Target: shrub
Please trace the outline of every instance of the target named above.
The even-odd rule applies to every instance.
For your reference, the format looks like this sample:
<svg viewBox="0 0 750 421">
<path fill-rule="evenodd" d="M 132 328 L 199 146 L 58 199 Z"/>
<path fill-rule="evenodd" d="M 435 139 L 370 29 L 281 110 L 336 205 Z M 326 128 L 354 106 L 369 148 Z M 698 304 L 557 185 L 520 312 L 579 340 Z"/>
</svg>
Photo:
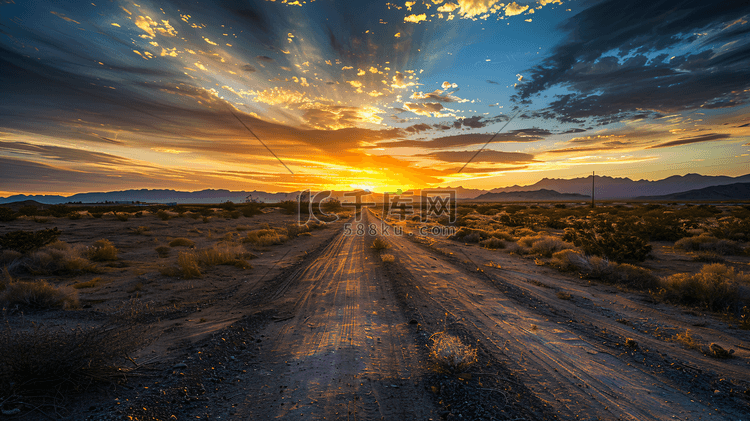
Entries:
<svg viewBox="0 0 750 421">
<path fill-rule="evenodd" d="M 8 281 L 4 282 L 4 287 L 0 296 L 0 304 L 4 307 L 12 307 L 16 306 L 29 309 L 42 310 L 60 308 L 78 308 L 79 304 L 76 293 L 65 288 L 56 288 L 44 280 L 26 281 L 16 281 L 11 279 Z"/>
<path fill-rule="evenodd" d="M 161 209 L 156 212 L 156 216 L 162 220 L 165 221 L 169 220 L 172 216 L 166 211 L 162 209 Z"/>
<path fill-rule="evenodd" d="M 172 247 L 194 247 L 195 243 L 191 240 L 186 238 L 176 238 L 171 241 L 170 240 L 169 246 Z"/>
<path fill-rule="evenodd" d="M 485 240 L 479 242 L 480 245 L 488 249 L 501 249 L 505 248 L 505 242 L 502 240 L 495 237 L 492 237 Z"/>
<path fill-rule="evenodd" d="M 246 217 L 252 217 L 256 215 L 262 214 L 261 208 L 260 204 L 259 204 L 252 203 L 241 206 L 239 210 Z"/>
<path fill-rule="evenodd" d="M 462 241 L 466 243 L 477 243 L 490 237 L 490 234 L 484 230 L 465 227 L 461 227 L 456 233 L 450 236 L 449 239 L 454 240 Z"/>
<path fill-rule="evenodd" d="M 131 232 L 134 234 L 139 235 L 143 235 L 150 234 L 150 228 L 146 226 L 139 226 L 135 228 L 131 228 Z"/>
<path fill-rule="evenodd" d="M 383 254 L 380 256 L 382 261 L 385 263 L 391 263 L 395 262 L 395 256 L 391 254 Z"/>
<path fill-rule="evenodd" d="M 735 241 L 724 239 L 719 239 L 713 236 L 706 234 L 700 234 L 702 235 L 691 237 L 686 237 L 678 240 L 673 247 L 687 251 L 695 251 L 712 252 L 723 255 L 737 255 L 743 253 L 743 248 Z"/>
<path fill-rule="evenodd" d="M 557 237 L 545 236 L 533 242 L 531 246 L 531 252 L 546 257 L 552 257 L 553 253 L 565 249 L 571 249 L 575 247 L 571 244 L 563 241 Z"/>
<path fill-rule="evenodd" d="M 581 253 L 575 250 L 569 249 L 565 249 L 552 254 L 553 263 L 560 269 L 564 271 L 575 270 L 581 270 L 589 265 L 585 256 Z"/>
<path fill-rule="evenodd" d="M 0 207 L 0 222 L 10 222 L 16 219 L 16 215 L 15 214 L 11 209 L 1 206 Z"/>
<path fill-rule="evenodd" d="M 246 236 L 242 241 L 244 243 L 248 243 L 259 246 L 267 246 L 281 244 L 288 240 L 287 235 L 281 235 L 276 231 L 272 229 L 259 229 L 257 230 L 249 231 Z"/>
<path fill-rule="evenodd" d="M 685 333 L 678 333 L 672 336 L 671 341 L 679 343 L 688 349 L 692 349 L 701 350 L 702 347 L 700 342 L 691 335 L 690 330 L 686 330 Z"/>
<path fill-rule="evenodd" d="M 111 381 L 123 375 L 120 363 L 126 363 L 126 353 L 140 344 L 140 335 L 134 335 L 134 330 L 111 325 L 69 329 L 61 327 L 52 328 L 42 324 L 31 323 L 31 326 L 25 325 L 0 329 L 0 395 L 7 397 L 16 396 L 59 398 L 69 393 L 82 391 L 93 382 L 102 381 Z"/>
<path fill-rule="evenodd" d="M 630 228 L 623 224 L 615 224 L 606 220 L 597 220 L 592 222 L 576 221 L 572 228 L 566 229 L 562 240 L 570 242 L 582 249 L 588 254 L 604 257 L 618 262 L 629 261 L 644 261 L 652 249 L 651 245 L 643 238 L 632 233 Z"/>
<path fill-rule="evenodd" d="M 82 289 L 93 288 L 100 285 L 102 283 L 102 279 L 101 277 L 97 277 L 85 282 L 81 282 L 77 283 L 72 286 L 75 289 Z"/>
<path fill-rule="evenodd" d="M 13 250 L 3 250 L 0 254 L 0 266 L 4 267 L 8 265 L 21 258 L 23 254 L 17 251 Z"/>
<path fill-rule="evenodd" d="M 569 293 L 562 291 L 558 291 L 556 295 L 559 299 L 566 300 L 572 300 L 573 298 L 573 296 Z"/>
<path fill-rule="evenodd" d="M 385 240 L 381 238 L 377 238 L 371 243 L 371 248 L 377 251 L 383 250 L 388 248 L 390 247 L 389 243 Z"/>
<path fill-rule="evenodd" d="M 29 273 L 33 275 L 59 275 L 76 274 L 96 271 L 95 267 L 84 255 L 87 249 L 82 246 L 71 246 L 61 241 L 57 241 L 12 262 L 9 266 L 10 273 Z"/>
<path fill-rule="evenodd" d="M 458 337 L 442 332 L 438 332 L 430 337 L 431 343 L 429 346 L 430 354 L 442 368 L 452 372 L 463 372 L 469 367 L 477 361 L 477 350 L 465 344 Z"/>
<path fill-rule="evenodd" d="M 290 223 L 287 227 L 287 237 L 292 238 L 294 238 L 303 233 L 308 232 L 312 229 L 307 225 L 291 224 Z"/>
<path fill-rule="evenodd" d="M 700 272 L 695 274 L 682 273 L 673 275 L 663 279 L 661 283 L 662 289 L 659 293 L 660 298 L 670 301 L 691 305 L 697 305 L 710 310 L 719 311 L 731 308 L 738 310 L 750 300 L 750 276 L 743 273 L 736 273 L 734 269 L 723 264 L 716 263 L 704 265 Z"/>
<path fill-rule="evenodd" d="M 113 261 L 117 260 L 117 256 L 118 252 L 117 248 L 107 239 L 102 239 L 95 242 L 93 246 L 88 249 L 87 253 L 90 260 L 95 261 Z"/>
<path fill-rule="evenodd" d="M 120 213 L 114 212 L 115 215 L 118 220 L 122 222 L 128 221 L 129 218 L 127 213 Z"/>
<path fill-rule="evenodd" d="M 217 245 L 212 248 L 190 251 L 181 251 L 178 256 L 177 267 L 165 267 L 160 270 L 161 274 L 167 276 L 180 276 L 184 278 L 197 278 L 202 276 L 201 266 L 230 265 L 236 266 L 245 269 L 249 269 L 253 267 L 245 260 L 254 257 L 251 253 L 246 253 L 241 247 L 235 246 L 221 246 Z"/>
<path fill-rule="evenodd" d="M 157 253 L 159 258 L 165 258 L 169 256 L 170 248 L 171 247 L 164 246 L 160 246 L 155 249 Z"/>
<path fill-rule="evenodd" d="M 56 228 L 34 231 L 25 231 L 21 230 L 9 232 L 0 236 L 0 246 L 4 249 L 14 250 L 23 253 L 25 253 L 36 250 L 57 240 L 62 233 Z"/>
</svg>

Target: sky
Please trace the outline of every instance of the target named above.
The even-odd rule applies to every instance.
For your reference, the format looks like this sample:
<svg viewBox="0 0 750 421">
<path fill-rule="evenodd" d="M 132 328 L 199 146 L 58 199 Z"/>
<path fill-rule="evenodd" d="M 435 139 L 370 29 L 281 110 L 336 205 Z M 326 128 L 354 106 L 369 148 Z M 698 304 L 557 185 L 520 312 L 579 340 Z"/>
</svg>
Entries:
<svg viewBox="0 0 750 421">
<path fill-rule="evenodd" d="M 446 186 L 484 189 L 531 184 L 543 178 L 574 178 L 592 174 L 653 180 L 690 173 L 735 176 L 750 174 L 750 1 L 673 0 L 550 0 L 501 2 L 494 0 L 340 1 L 328 0 L 274 0 L 46 1 L 0 0 L 0 194 L 66 194 L 148 188 L 187 190 L 216 189 L 277 191 L 366 189 L 381 192 Z"/>
</svg>

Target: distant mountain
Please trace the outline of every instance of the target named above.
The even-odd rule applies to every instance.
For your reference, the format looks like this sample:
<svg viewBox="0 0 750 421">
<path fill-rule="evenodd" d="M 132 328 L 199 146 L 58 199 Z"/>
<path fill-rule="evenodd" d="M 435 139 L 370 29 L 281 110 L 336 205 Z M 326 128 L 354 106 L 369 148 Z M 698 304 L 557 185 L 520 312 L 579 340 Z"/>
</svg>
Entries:
<svg viewBox="0 0 750 421">
<path fill-rule="evenodd" d="M 43 204 L 54 204 L 74 202 L 93 203 L 108 202 L 135 202 L 160 203 L 187 203 L 200 204 L 221 203 L 229 201 L 236 203 L 243 203 L 248 198 L 265 202 L 277 202 L 285 200 L 296 199 L 298 193 L 270 193 L 259 191 L 248 192 L 244 191 L 215 190 L 211 189 L 193 192 L 179 191 L 162 189 L 156 190 L 142 189 L 110 192 L 80 193 L 68 197 L 57 195 L 16 195 L 5 198 L 0 198 L 0 203 L 8 203 L 29 200 L 33 200 Z"/>
<path fill-rule="evenodd" d="M 509 201 L 551 201 L 562 200 L 566 201 L 583 200 L 587 200 L 591 198 L 589 196 L 578 194 L 565 193 L 565 194 L 553 190 L 541 189 L 540 190 L 530 191 L 505 192 L 495 193 L 486 193 L 476 197 L 472 201 L 490 201 L 494 202 Z"/>
<path fill-rule="evenodd" d="M 733 183 L 735 184 L 724 185 L 692 190 L 668 195 L 656 196 L 647 196 L 639 197 L 636 199 L 651 200 L 674 200 L 697 201 L 703 200 L 708 201 L 746 200 L 750 200 L 750 183 Z"/>
<path fill-rule="evenodd" d="M 628 178 L 618 178 L 596 175 L 594 194 L 597 199 L 608 199 L 631 198 L 643 196 L 661 196 L 709 187 L 739 183 L 750 183 L 750 174 L 738 177 L 718 176 L 705 176 L 697 174 L 687 174 L 683 176 L 673 176 L 660 180 L 651 181 L 647 180 L 639 180 L 635 181 Z M 584 178 L 564 179 L 551 179 L 545 178 L 536 183 L 526 186 L 515 186 L 489 190 L 493 193 L 547 189 L 563 193 L 591 194 L 592 184 L 592 175 Z"/>
</svg>

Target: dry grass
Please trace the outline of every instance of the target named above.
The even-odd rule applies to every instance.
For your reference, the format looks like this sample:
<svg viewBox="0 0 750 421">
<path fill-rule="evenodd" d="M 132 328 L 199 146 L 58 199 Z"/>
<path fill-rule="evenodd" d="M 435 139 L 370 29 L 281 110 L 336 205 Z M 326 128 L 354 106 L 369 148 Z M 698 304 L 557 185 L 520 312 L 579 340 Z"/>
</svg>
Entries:
<svg viewBox="0 0 750 421">
<path fill-rule="evenodd" d="M 377 238 L 371 243 L 371 248 L 377 251 L 388 249 L 390 245 L 387 241 L 381 238 Z"/>
<path fill-rule="evenodd" d="M 258 246 L 268 246 L 282 244 L 288 240 L 288 236 L 280 234 L 275 229 L 260 229 L 247 232 L 247 234 L 241 241 L 244 243 L 249 243 Z"/>
<path fill-rule="evenodd" d="M 673 342 L 679 343 L 688 349 L 692 349 L 701 350 L 703 345 L 691 335 L 690 330 L 686 330 L 685 333 L 678 333 L 672 336 L 670 340 Z"/>
<path fill-rule="evenodd" d="M 139 235 L 148 235 L 152 232 L 150 232 L 150 228 L 146 226 L 139 226 L 135 228 L 131 228 L 131 232 L 134 234 Z"/>
<path fill-rule="evenodd" d="M 79 303 L 76 291 L 70 289 L 66 287 L 55 287 L 44 280 L 26 281 L 18 281 L 11 278 L 6 273 L 6 277 L 0 284 L 0 306 L 8 308 L 16 307 L 35 310 L 62 309 L 70 309 L 79 308 Z"/>
<path fill-rule="evenodd" d="M 695 251 L 710 252 L 722 255 L 738 255 L 743 253 L 743 248 L 735 241 L 724 239 L 719 239 L 713 236 L 706 234 L 702 234 L 694 237 L 686 237 L 676 241 L 674 247 L 677 249 L 688 251 Z"/>
<path fill-rule="evenodd" d="M 171 248 L 166 246 L 161 246 L 154 248 L 157 253 L 159 258 L 167 258 L 169 255 Z"/>
<path fill-rule="evenodd" d="M 429 346 L 430 354 L 436 361 L 440 367 L 451 372 L 463 372 L 469 367 L 477 361 L 477 350 L 463 343 L 458 337 L 442 332 L 434 333 L 430 338 L 431 342 Z"/>
<path fill-rule="evenodd" d="M 95 242 L 93 246 L 88 249 L 87 252 L 88 258 L 93 261 L 113 261 L 117 260 L 117 256 L 118 252 L 117 248 L 107 239 L 102 239 Z"/>
<path fill-rule="evenodd" d="M 194 247 L 195 243 L 191 240 L 186 238 L 176 238 L 169 242 L 169 246 L 172 247 Z"/>
<path fill-rule="evenodd" d="M 555 252 L 562 250 L 576 248 L 573 244 L 564 241 L 557 237 L 543 236 L 535 241 L 531 244 L 531 252 L 547 258 L 552 257 Z"/>
<path fill-rule="evenodd" d="M 750 276 L 719 263 L 704 265 L 700 272 L 695 274 L 681 273 L 662 279 L 661 285 L 662 289 L 659 294 L 662 299 L 692 305 L 697 305 L 713 311 L 721 311 L 733 306 L 737 310 L 750 301 Z"/>
<path fill-rule="evenodd" d="M 205 249 L 190 251 L 181 251 L 178 256 L 177 262 L 177 266 L 168 266 L 160 269 L 160 273 L 166 276 L 188 278 L 198 278 L 202 276 L 201 267 L 208 267 L 218 265 L 231 265 L 245 269 L 249 269 L 253 267 L 245 260 L 254 257 L 252 254 L 244 251 L 241 246 L 225 245 L 215 245 L 214 247 Z"/>
<path fill-rule="evenodd" d="M 559 299 L 566 300 L 572 300 L 573 296 L 569 293 L 561 291 L 558 291 L 556 295 Z"/>
<path fill-rule="evenodd" d="M 382 261 L 386 263 L 391 263 L 395 262 L 395 256 L 391 254 L 383 254 L 380 256 Z"/>
<path fill-rule="evenodd" d="M 81 282 L 77 283 L 72 286 L 75 289 L 82 289 L 93 288 L 98 286 L 102 284 L 103 281 L 101 277 L 97 277 L 85 282 Z"/>
<path fill-rule="evenodd" d="M 484 247 L 485 248 L 493 250 L 496 249 L 502 249 L 506 246 L 505 242 L 501 239 L 495 237 L 491 237 L 491 238 L 486 239 L 479 242 L 480 246 Z"/>
<path fill-rule="evenodd" d="M 84 273 L 97 271 L 96 267 L 85 256 L 87 252 L 87 248 L 80 245 L 70 245 L 61 241 L 57 241 L 29 254 L 15 260 L 7 266 L 12 274 L 20 274 L 27 273 L 33 275 L 67 275 Z"/>
</svg>

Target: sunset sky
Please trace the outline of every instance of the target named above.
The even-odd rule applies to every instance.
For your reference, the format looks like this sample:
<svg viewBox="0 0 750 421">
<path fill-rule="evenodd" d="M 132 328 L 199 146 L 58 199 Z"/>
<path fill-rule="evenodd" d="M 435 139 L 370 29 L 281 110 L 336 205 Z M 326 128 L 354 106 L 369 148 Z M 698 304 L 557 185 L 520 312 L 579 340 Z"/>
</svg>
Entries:
<svg viewBox="0 0 750 421">
<path fill-rule="evenodd" d="M 221 1 L 46 1 L 0 0 L 0 195 L 107 191 L 139 188 L 260 190 L 275 191 L 368 188 L 379 192 L 443 186 L 489 189 L 553 178 L 571 178 L 596 174 L 650 180 L 689 173 L 737 176 L 750 173 L 750 5 L 748 1 L 611 0 L 503 2 L 491 0 L 341 1 L 319 0 Z"/>
</svg>

